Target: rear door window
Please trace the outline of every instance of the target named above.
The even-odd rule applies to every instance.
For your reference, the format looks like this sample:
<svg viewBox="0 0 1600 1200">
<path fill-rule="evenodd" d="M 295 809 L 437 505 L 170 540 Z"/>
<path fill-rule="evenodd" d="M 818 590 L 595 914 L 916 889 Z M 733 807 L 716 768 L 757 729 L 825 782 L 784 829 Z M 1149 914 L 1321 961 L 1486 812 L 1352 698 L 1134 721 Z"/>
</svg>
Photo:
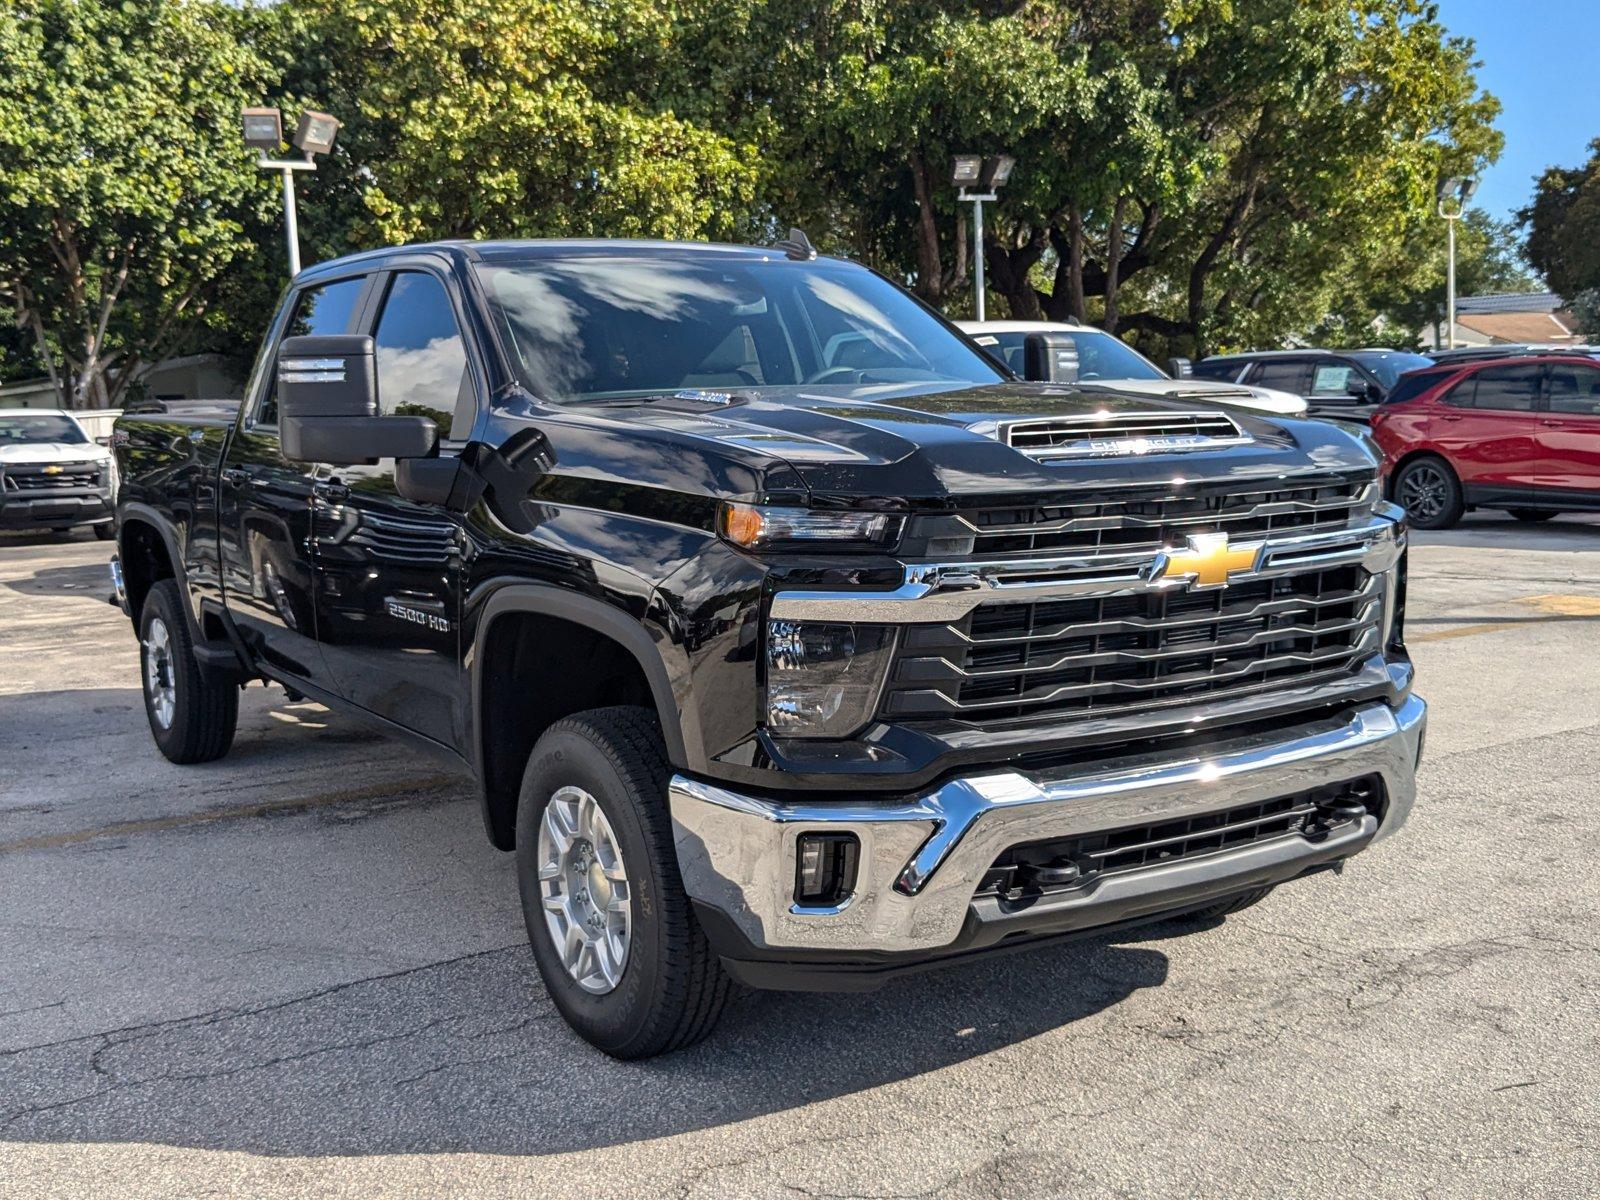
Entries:
<svg viewBox="0 0 1600 1200">
<path fill-rule="evenodd" d="M 1481 369 L 1456 389 L 1453 398 L 1463 397 L 1473 408 L 1498 411 L 1531 411 L 1536 408 L 1540 390 L 1542 367 L 1535 365 L 1509 365 Z"/>
<path fill-rule="evenodd" d="M 300 336 L 324 336 L 348 333 L 367 281 L 366 277 L 361 276 L 305 289 L 295 298 L 292 316 L 285 326 L 280 340 Z M 256 415 L 257 425 L 273 426 L 277 424 L 276 370 L 269 377 L 267 389 Z"/>
<path fill-rule="evenodd" d="M 1283 391 L 1299 396 L 1308 395 L 1310 380 L 1310 363 L 1303 359 L 1275 359 L 1258 363 L 1248 381 L 1251 385 Z"/>
</svg>

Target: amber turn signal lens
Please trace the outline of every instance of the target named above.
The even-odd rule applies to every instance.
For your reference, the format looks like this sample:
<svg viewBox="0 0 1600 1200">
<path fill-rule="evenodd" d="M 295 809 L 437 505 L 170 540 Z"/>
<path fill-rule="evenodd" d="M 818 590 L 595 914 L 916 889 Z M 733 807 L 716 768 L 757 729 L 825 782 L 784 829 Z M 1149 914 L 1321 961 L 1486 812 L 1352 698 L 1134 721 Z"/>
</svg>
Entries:
<svg viewBox="0 0 1600 1200">
<path fill-rule="evenodd" d="M 766 522 L 761 511 L 753 506 L 738 504 L 726 504 L 723 511 L 724 534 L 727 539 L 737 545 L 748 548 L 758 544 L 764 531 Z"/>
</svg>

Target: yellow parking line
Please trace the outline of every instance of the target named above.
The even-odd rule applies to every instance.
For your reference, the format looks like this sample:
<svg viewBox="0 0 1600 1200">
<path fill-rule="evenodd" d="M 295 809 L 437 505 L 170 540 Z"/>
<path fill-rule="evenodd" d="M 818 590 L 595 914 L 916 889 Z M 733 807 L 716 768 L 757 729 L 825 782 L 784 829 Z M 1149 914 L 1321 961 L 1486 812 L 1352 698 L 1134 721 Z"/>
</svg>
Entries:
<svg viewBox="0 0 1600 1200">
<path fill-rule="evenodd" d="M 1428 642 L 1474 636 L 1480 634 L 1504 631 L 1508 626 L 1504 624 L 1480 624 L 1407 637 L 1407 641 L 1413 643 Z"/>
<path fill-rule="evenodd" d="M 1588 617 L 1600 617 L 1600 596 L 1548 594 L 1521 598 L 1518 603 L 1526 604 L 1552 615 Z"/>
</svg>

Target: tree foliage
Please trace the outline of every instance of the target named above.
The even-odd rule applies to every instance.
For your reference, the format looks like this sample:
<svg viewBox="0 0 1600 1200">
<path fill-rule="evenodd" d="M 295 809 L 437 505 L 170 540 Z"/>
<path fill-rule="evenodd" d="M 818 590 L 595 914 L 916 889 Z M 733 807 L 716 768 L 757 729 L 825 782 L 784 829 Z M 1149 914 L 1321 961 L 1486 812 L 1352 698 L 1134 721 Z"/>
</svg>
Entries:
<svg viewBox="0 0 1600 1200">
<path fill-rule="evenodd" d="M 1539 177 L 1532 202 L 1518 216 L 1527 234 L 1527 259 L 1545 278 L 1551 288 L 1568 299 L 1600 286 L 1600 138 L 1591 143 L 1591 157 L 1579 168 L 1550 167 Z"/>
<path fill-rule="evenodd" d="M 973 251 L 970 215 L 947 178 L 954 152 L 1014 153 L 1018 167 L 986 226 L 990 289 L 1014 315 L 1095 320 L 1162 353 L 1270 344 L 1317 329 L 1370 341 L 1373 326 L 1409 337 L 1431 318 L 1442 283 L 1442 229 L 1431 208 L 1435 180 L 1476 169 L 1497 153 L 1496 102 L 1476 86 L 1471 44 L 1450 37 L 1425 0 L 341 0 L 285 0 L 260 10 L 212 0 L 0 0 L 9 13 L 2 49 L 18 66 L 0 81 L 0 212 L 18 214 L 3 230 L 13 304 L 31 315 L 80 400 L 105 390 L 107 356 L 152 356 L 202 310 L 218 344 L 247 344 L 284 276 L 275 191 L 238 147 L 234 121 L 241 102 L 324 108 L 346 121 L 335 151 L 299 181 L 306 262 L 381 243 L 444 237 L 601 236 L 762 239 L 800 223 L 823 249 L 861 258 L 956 314 L 969 304 Z M 65 271 L 55 221 L 66 216 L 83 269 Z M 1469 224 L 1463 241 L 1483 235 L 1489 277 L 1504 234 Z M 97 316 L 109 294 L 114 315 L 101 333 Z"/>
<path fill-rule="evenodd" d="M 0 273 L 0 290 L 66 404 L 77 407 L 115 403 L 147 364 L 183 345 L 205 317 L 219 278 L 233 260 L 254 250 L 245 224 L 262 216 L 262 182 L 238 139 L 238 108 L 257 99 L 270 83 L 270 73 L 248 41 L 259 14 L 199 0 L 144 0 L 132 4 L 97 0 L 0 0 Z"/>
</svg>

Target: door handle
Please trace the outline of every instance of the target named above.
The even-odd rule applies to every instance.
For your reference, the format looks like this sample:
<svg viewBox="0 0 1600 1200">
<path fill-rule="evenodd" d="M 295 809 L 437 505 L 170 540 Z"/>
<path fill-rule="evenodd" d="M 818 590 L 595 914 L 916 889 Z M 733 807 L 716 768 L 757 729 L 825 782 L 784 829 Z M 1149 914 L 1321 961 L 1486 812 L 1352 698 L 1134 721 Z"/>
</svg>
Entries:
<svg viewBox="0 0 1600 1200">
<path fill-rule="evenodd" d="M 249 477 L 249 472 L 243 468 L 237 467 L 224 468 L 221 474 L 221 479 L 226 485 L 236 488 L 242 486 Z"/>
<path fill-rule="evenodd" d="M 1559 428 L 1563 427 L 1565 423 L 1559 420 L 1545 419 L 1539 422 L 1541 426 L 1549 428 Z"/>
<path fill-rule="evenodd" d="M 1446 413 L 1441 413 L 1438 418 L 1441 422 L 1458 422 L 1463 419 L 1460 414 Z"/>
<path fill-rule="evenodd" d="M 348 498 L 350 494 L 350 488 L 339 480 L 318 481 L 312 489 L 318 497 L 333 501 L 341 501 Z"/>
</svg>

